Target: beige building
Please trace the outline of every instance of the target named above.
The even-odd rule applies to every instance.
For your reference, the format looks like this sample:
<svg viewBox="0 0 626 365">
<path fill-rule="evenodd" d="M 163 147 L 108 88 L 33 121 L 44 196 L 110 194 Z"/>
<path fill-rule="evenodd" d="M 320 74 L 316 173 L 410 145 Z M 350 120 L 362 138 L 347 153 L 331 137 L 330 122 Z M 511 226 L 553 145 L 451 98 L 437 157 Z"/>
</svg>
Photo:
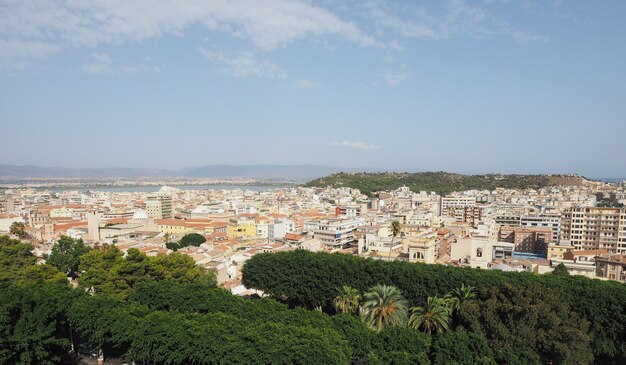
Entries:
<svg viewBox="0 0 626 365">
<path fill-rule="evenodd" d="M 567 269 L 570 275 L 576 275 L 585 276 L 591 278 L 596 278 L 596 260 L 598 256 L 603 256 L 607 254 L 607 250 L 599 249 L 592 250 L 569 251 L 563 254 L 563 259 L 555 259 L 551 260 L 553 268 L 562 262 Z"/>
<path fill-rule="evenodd" d="M 620 208 L 575 207 L 577 208 L 570 208 L 563 213 L 561 228 L 561 241 L 570 241 L 576 250 L 584 250 L 605 249 L 613 253 L 619 253 L 626 252 L 626 209 Z"/>
<path fill-rule="evenodd" d="M 440 199 L 440 207 L 439 212 L 441 216 L 448 217 L 455 217 L 455 212 L 460 209 L 460 210 L 464 210 L 464 208 L 473 208 L 476 204 L 476 198 L 467 196 L 457 195 L 451 195 L 447 196 L 442 196 Z"/>
<path fill-rule="evenodd" d="M 563 255 L 567 252 L 573 250 L 573 246 L 572 245 L 563 243 L 559 244 L 553 243 L 548 245 L 547 258 L 547 259 L 551 260 L 556 259 L 563 259 Z"/>
<path fill-rule="evenodd" d="M 437 243 L 436 238 L 425 238 L 421 239 L 411 238 L 408 241 L 408 253 L 410 262 L 419 262 L 423 263 L 434 264 L 436 259 L 436 249 Z"/>
<path fill-rule="evenodd" d="M 626 257 L 620 254 L 605 257 L 603 256 L 595 258 L 596 268 L 596 277 L 603 278 L 620 282 L 625 283 L 626 281 Z"/>
<path fill-rule="evenodd" d="M 451 252 L 450 259 L 457 261 L 462 265 L 485 269 L 489 268 L 490 263 L 497 259 L 508 259 L 512 258 L 515 244 L 507 242 L 499 242 L 486 236 L 468 236 L 460 238 L 455 242 L 451 244 Z"/>
<path fill-rule="evenodd" d="M 146 203 L 146 211 L 149 217 L 155 219 L 173 219 L 172 202 L 172 197 L 169 195 L 159 193 L 148 197 Z"/>
</svg>

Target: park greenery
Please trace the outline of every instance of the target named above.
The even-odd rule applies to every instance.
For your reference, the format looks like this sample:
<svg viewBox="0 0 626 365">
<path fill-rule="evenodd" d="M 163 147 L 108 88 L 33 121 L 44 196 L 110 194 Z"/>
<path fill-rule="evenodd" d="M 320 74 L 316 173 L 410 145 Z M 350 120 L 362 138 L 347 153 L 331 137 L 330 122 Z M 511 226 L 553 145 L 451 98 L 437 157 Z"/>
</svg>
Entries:
<svg viewBox="0 0 626 365">
<path fill-rule="evenodd" d="M 74 362 L 72 349 L 86 344 L 108 358 L 118 357 L 126 361 L 163 364 L 246 364 L 253 363 L 294 364 L 348 364 L 352 363 L 389 364 L 427 364 L 438 355 L 431 352 L 433 339 L 421 331 L 403 326 L 393 326 L 374 331 L 356 315 L 355 311 L 343 314 L 329 314 L 303 308 L 293 308 L 269 298 L 248 299 L 232 295 L 229 291 L 217 287 L 213 273 L 199 268 L 191 259 L 178 253 L 151 257 L 131 248 L 125 255 L 114 246 L 100 245 L 80 255 L 77 270 L 74 261 L 76 253 L 83 249 L 84 242 L 64 237 L 53 248 L 54 263 L 41 264 L 32 253 L 30 245 L 2 236 L 0 240 L 0 331 L 0 364 L 56 364 Z M 473 339 L 468 338 L 464 345 L 469 354 Z M 69 279 L 75 283 L 76 289 L 69 285 Z M 444 336 L 454 336 L 452 330 Z"/>
<path fill-rule="evenodd" d="M 482 338 L 493 353 L 493 360 L 500 364 L 588 364 L 594 361 L 622 362 L 626 360 L 626 288 L 623 284 L 565 275 L 539 275 L 528 273 L 506 272 L 394 261 L 390 262 L 361 258 L 349 255 L 318 253 L 299 250 L 272 254 L 258 254 L 246 262 L 243 271 L 243 282 L 246 287 L 259 289 L 273 298 L 293 307 L 314 308 L 321 307 L 325 312 L 352 312 L 355 304 L 348 305 L 349 310 L 344 311 L 342 302 L 353 303 L 359 295 L 362 315 L 371 328 L 389 327 L 396 323 L 404 323 L 433 338 L 432 343 L 447 344 L 439 336 L 465 336 Z M 376 321 L 372 321 L 370 300 L 379 303 L 376 307 L 387 316 L 392 312 L 409 320 L 376 317 Z M 389 304 L 405 303 L 408 313 Z M 431 345 L 431 362 L 436 349 Z M 388 288 L 371 290 L 380 285 Z"/>
<path fill-rule="evenodd" d="M 538 189 L 546 186 L 576 184 L 582 183 L 585 179 L 580 177 L 567 175 L 506 175 L 498 174 L 470 175 L 442 172 L 390 173 L 337 173 L 310 181 L 304 186 L 313 187 L 348 187 L 356 189 L 369 196 L 373 195 L 377 192 L 394 190 L 405 185 L 415 192 L 426 191 L 433 191 L 439 194 L 448 194 L 455 191 L 474 190 L 491 190 L 498 188 L 524 189 L 529 188 Z"/>
</svg>

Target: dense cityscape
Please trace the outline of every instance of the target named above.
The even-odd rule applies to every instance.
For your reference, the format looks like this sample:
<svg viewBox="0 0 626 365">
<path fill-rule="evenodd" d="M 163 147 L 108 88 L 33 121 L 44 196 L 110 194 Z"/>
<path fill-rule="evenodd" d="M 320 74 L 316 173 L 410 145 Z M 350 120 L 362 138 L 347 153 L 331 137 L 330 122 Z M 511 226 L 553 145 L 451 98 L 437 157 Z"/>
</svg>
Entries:
<svg viewBox="0 0 626 365">
<path fill-rule="evenodd" d="M 75 191 L 51 192 L 44 190 L 22 189 L 4 190 L 0 198 L 0 234 L 18 233 L 20 238 L 33 244 L 36 254 L 42 259 L 61 236 L 81 239 L 92 246 L 98 243 L 113 244 L 125 253 L 131 247 L 150 255 L 172 252 L 166 244 L 178 242 L 186 235 L 196 234 L 202 237 L 201 243 L 176 250 L 191 257 L 198 265 L 216 271 L 219 283 L 240 294 L 249 292 L 241 283 L 241 270 L 246 260 L 259 252 L 274 252 L 298 249 L 343 253 L 384 260 L 397 260 L 514 271 L 525 271 L 543 274 L 562 264 L 573 274 L 625 282 L 626 220 L 626 185 L 582 180 L 585 185 L 545 187 L 539 190 L 496 189 L 492 191 L 464 191 L 442 196 L 428 191 L 413 192 L 406 187 L 377 193 L 373 199 L 352 188 L 316 188 L 298 187 L 257 191 L 234 188 L 227 190 L 186 190 L 165 186 L 154 192 L 123 192 Z M 390 229 L 392 222 L 400 222 L 400 231 L 395 234 Z"/>
</svg>

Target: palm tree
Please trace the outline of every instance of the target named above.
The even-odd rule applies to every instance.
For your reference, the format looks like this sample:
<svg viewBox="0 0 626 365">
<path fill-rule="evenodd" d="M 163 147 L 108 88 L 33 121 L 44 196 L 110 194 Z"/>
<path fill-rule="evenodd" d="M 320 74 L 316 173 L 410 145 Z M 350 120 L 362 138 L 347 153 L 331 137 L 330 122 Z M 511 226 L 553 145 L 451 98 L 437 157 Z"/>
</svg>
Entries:
<svg viewBox="0 0 626 365">
<path fill-rule="evenodd" d="M 393 247 L 394 240 L 401 232 L 401 225 L 399 221 L 395 220 L 390 224 L 390 228 L 392 235 L 392 239 L 390 245 L 389 258 L 389 262 L 391 259 L 391 255 Z"/>
<path fill-rule="evenodd" d="M 335 308 L 338 313 L 348 313 L 352 314 L 358 311 L 359 304 L 361 296 L 358 290 L 349 286 L 344 286 L 338 290 L 339 295 L 334 299 L 334 304 Z"/>
<path fill-rule="evenodd" d="M 382 285 L 379 284 L 371 288 L 364 296 L 364 301 L 361 308 L 361 317 L 365 323 L 378 332 L 387 326 L 400 326 L 405 325 L 408 316 L 407 309 L 407 302 L 401 294 L 400 290 L 394 286 Z"/>
<path fill-rule="evenodd" d="M 460 287 L 454 289 L 448 294 L 444 297 L 449 300 L 451 309 L 453 312 L 457 312 L 461 308 L 462 304 L 468 301 L 476 298 L 476 291 L 475 287 L 470 286 L 466 286 L 462 283 Z"/>
<path fill-rule="evenodd" d="M 421 329 L 426 333 L 430 335 L 447 330 L 450 326 L 451 316 L 450 317 L 451 311 L 448 299 L 437 297 L 428 297 L 426 306 L 422 307 L 414 307 L 410 309 L 412 313 L 407 324 L 410 328 Z"/>
</svg>

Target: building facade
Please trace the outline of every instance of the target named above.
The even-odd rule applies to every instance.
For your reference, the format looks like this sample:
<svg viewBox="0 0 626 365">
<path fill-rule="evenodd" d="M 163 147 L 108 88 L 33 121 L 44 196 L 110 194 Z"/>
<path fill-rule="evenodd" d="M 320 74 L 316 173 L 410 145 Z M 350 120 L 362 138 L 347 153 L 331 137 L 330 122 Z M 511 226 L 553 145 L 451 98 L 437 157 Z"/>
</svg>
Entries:
<svg viewBox="0 0 626 365">
<path fill-rule="evenodd" d="M 576 250 L 582 250 L 605 249 L 613 253 L 621 253 L 626 252 L 626 208 L 577 207 L 566 209 L 563 215 L 561 226 L 561 240 L 570 242 L 574 246 Z"/>
</svg>

